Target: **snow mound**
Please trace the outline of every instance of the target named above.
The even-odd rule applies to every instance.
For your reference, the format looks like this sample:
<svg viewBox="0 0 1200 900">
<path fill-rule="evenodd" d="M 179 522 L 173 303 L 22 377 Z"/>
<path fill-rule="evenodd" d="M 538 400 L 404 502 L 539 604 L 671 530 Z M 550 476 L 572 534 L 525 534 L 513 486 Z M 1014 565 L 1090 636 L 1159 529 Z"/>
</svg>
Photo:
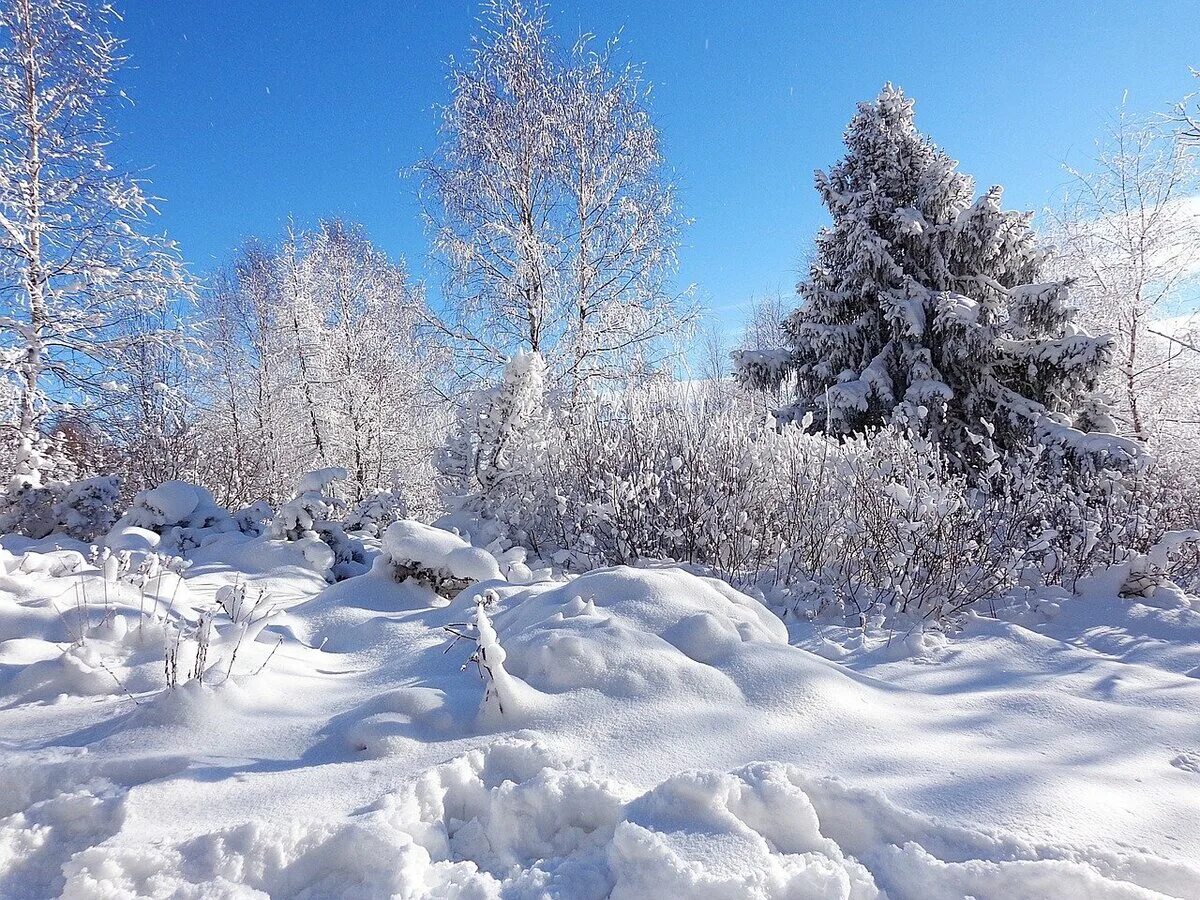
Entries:
<svg viewBox="0 0 1200 900">
<path fill-rule="evenodd" d="M 395 522 L 383 534 L 381 559 L 385 565 L 390 565 L 398 574 L 413 575 L 436 581 L 473 582 L 503 579 L 496 557 L 485 550 L 473 547 L 456 534 L 412 520 L 405 519 Z"/>
<path fill-rule="evenodd" d="M 211 496 L 206 490 L 195 485 L 180 481 L 169 481 L 139 494 L 136 503 L 156 516 L 157 524 L 165 522 L 180 522 L 191 516 L 201 504 L 211 500 Z"/>
<path fill-rule="evenodd" d="M 313 493 L 325 493 L 336 481 L 345 481 L 348 477 L 348 471 L 342 467 L 329 467 L 307 473 L 301 479 L 296 490 L 297 494 Z"/>
<path fill-rule="evenodd" d="M 569 897 L 590 900 L 677 896 L 693 898 L 942 898 L 1016 896 L 1152 897 L 1162 890 L 1187 894 L 1196 870 L 1135 855 L 1119 857 L 1035 847 L 1012 837 L 945 826 L 896 807 L 878 794 L 851 789 L 836 780 L 810 780 L 794 765 L 758 762 L 729 773 L 699 771 L 680 773 L 645 793 L 521 736 L 496 741 L 426 770 L 367 810 L 342 821 L 254 822 L 187 839 L 179 844 L 94 845 L 76 852 L 64 865 L 63 897 L 121 896 L 226 897 Z M 112 831 L 107 810 L 81 797 L 81 824 L 101 840 Z"/>
<path fill-rule="evenodd" d="M 504 609 L 494 616 L 495 628 L 505 649 L 507 671 L 541 691 L 551 693 L 588 687 L 616 697 L 683 695 L 741 698 L 741 690 L 732 680 L 750 647 L 787 644 L 787 631 L 782 622 L 759 602 L 714 579 L 701 578 L 677 568 L 649 569 L 619 567 L 591 572 L 550 590 L 538 585 L 508 596 Z"/>
</svg>

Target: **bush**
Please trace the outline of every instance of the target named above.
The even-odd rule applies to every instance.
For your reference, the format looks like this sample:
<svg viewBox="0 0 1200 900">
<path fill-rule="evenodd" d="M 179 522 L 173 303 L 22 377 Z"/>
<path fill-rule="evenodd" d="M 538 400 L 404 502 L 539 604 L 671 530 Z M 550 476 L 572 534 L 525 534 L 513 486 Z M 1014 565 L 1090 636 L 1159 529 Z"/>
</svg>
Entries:
<svg viewBox="0 0 1200 900">
<path fill-rule="evenodd" d="M 345 468 L 331 467 L 308 473 L 301 480 L 292 498 L 283 504 L 268 529 L 269 537 L 298 544 L 311 564 L 331 581 L 340 580 L 367 572 L 368 567 L 365 549 L 361 541 L 347 535 L 341 523 L 335 520 L 345 509 L 346 504 L 333 494 L 333 485 L 348 478 Z"/>
<path fill-rule="evenodd" d="M 929 443 L 893 428 L 843 440 L 776 425 L 734 394 L 685 390 L 676 385 L 593 399 L 554 421 L 552 438 L 538 435 L 539 470 L 491 487 L 480 511 L 513 542 L 568 570 L 663 559 L 698 565 L 744 588 L 759 588 L 796 612 L 843 614 L 854 619 L 878 609 L 936 620 L 1002 594 L 1022 580 L 1072 585 L 1082 576 L 1147 551 L 1166 531 L 1178 526 L 1159 471 L 1078 473 L 1040 446 L 1021 456 L 1001 457 L 981 422 L 977 450 L 988 463 L 979 480 L 969 482 Z"/>
<path fill-rule="evenodd" d="M 19 533 L 36 539 L 55 534 L 63 534 L 86 543 L 94 541 L 108 533 L 116 518 L 116 509 L 120 496 L 119 479 L 115 476 L 99 476 L 68 482 L 51 482 L 43 486 L 27 482 L 16 482 L 0 500 L 0 533 Z"/>
<path fill-rule="evenodd" d="M 140 529 L 159 536 L 155 547 L 165 553 L 183 553 L 196 548 L 217 536 L 238 530 L 236 524 L 228 511 L 217 505 L 211 493 L 203 487 L 179 480 L 169 480 L 153 488 L 136 494 L 127 512 L 116 522 L 108 539 L 110 546 L 125 546 L 130 537 L 130 529 Z"/>
</svg>

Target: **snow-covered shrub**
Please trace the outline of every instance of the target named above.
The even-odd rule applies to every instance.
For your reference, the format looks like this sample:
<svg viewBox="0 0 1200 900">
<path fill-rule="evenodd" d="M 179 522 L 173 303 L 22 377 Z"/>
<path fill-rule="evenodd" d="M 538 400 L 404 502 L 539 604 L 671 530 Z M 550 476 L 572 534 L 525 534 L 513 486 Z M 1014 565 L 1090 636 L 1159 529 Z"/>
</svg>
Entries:
<svg viewBox="0 0 1200 900">
<path fill-rule="evenodd" d="M 853 620 L 875 608 L 933 620 L 993 599 L 1028 578 L 1073 587 L 1077 578 L 1147 551 L 1168 530 L 1191 527 L 1169 513 L 1174 503 L 1154 495 L 1147 470 L 1082 470 L 1062 465 L 1054 449 L 1032 444 L 1024 454 L 1002 454 L 986 422 L 972 433 L 980 469 L 968 478 L 931 440 L 893 427 L 839 439 L 753 417 L 751 402 L 678 389 L 645 388 L 578 403 L 538 436 L 541 466 L 521 479 L 504 483 L 482 498 L 483 515 L 505 522 L 505 539 L 569 570 L 664 559 L 697 564 L 736 584 L 761 589 L 796 614 L 842 614 Z M 504 510 L 523 509 L 520 519 L 506 520 Z M 488 502 L 501 510 L 492 517 Z"/>
<path fill-rule="evenodd" d="M 38 538 L 51 534 L 58 523 L 53 511 L 53 505 L 56 501 L 55 493 L 50 486 L 51 474 L 56 466 L 50 442 L 43 438 L 35 444 L 26 437 L 16 442 L 13 454 L 13 468 L 4 493 L 0 498 L 0 533 L 19 533 Z"/>
<path fill-rule="evenodd" d="M 1194 475 L 1173 465 L 1146 461 L 1134 471 L 1106 470 L 1080 474 L 1054 472 L 1048 476 L 1029 475 L 1017 481 L 1021 491 L 1042 495 L 1042 533 L 1035 549 L 1041 553 L 1039 565 L 1044 579 L 1074 589 L 1079 581 L 1110 569 L 1137 567 L 1137 559 L 1155 558 L 1157 574 L 1192 586 L 1200 576 L 1200 556 L 1194 543 L 1184 542 L 1163 556 L 1155 551 L 1169 534 L 1190 531 L 1200 526 L 1200 485 Z"/>
<path fill-rule="evenodd" d="M 438 459 L 446 502 L 451 511 L 511 524 L 526 519 L 532 497 L 525 489 L 528 483 L 540 470 L 547 443 L 550 415 L 546 395 L 546 367 L 540 353 L 519 352 L 510 359 L 498 384 L 476 392 L 459 412 L 449 438 Z"/>
<path fill-rule="evenodd" d="M 426 584 L 442 596 L 453 596 L 473 582 L 504 579 L 495 557 L 487 551 L 470 545 L 460 535 L 411 520 L 400 520 L 387 527 L 382 539 L 382 552 L 373 565 L 377 570 L 386 572 L 397 580 L 411 578 Z"/>
<path fill-rule="evenodd" d="M 357 503 L 347 513 L 343 524 L 346 531 L 351 533 L 359 532 L 378 538 L 391 523 L 407 517 L 408 513 L 406 503 L 402 497 L 390 491 L 377 490 Z"/>
<path fill-rule="evenodd" d="M 51 487 L 16 481 L 15 477 L 0 501 L 0 533 L 10 533 L 23 534 L 33 538 L 41 538 L 53 533 L 58 523 L 53 507 L 57 501 L 56 493 Z"/>
<path fill-rule="evenodd" d="M 266 532 L 268 523 L 274 518 L 274 512 L 269 504 L 265 501 L 260 500 L 234 513 L 233 518 L 239 532 L 252 536 L 261 536 Z"/>
<path fill-rule="evenodd" d="M 330 491 L 334 483 L 347 479 L 347 471 L 343 468 L 330 467 L 307 473 L 300 481 L 293 496 L 281 506 L 270 526 L 271 537 L 297 541 L 314 532 L 320 523 L 328 521 L 341 514 L 346 504 Z"/>
<path fill-rule="evenodd" d="M 61 533 L 85 541 L 91 541 L 111 527 L 119 494 L 119 481 L 114 477 L 74 480 L 76 469 L 49 438 L 40 438 L 35 442 L 23 438 L 15 448 L 13 472 L 0 499 L 0 533 L 19 533 L 35 538 Z"/>
<path fill-rule="evenodd" d="M 361 574 L 367 570 L 367 559 L 362 542 L 347 535 L 343 525 L 335 518 L 345 511 L 345 503 L 332 493 L 332 485 L 349 477 L 345 468 L 331 467 L 311 472 L 304 476 L 292 498 L 283 504 L 270 525 L 268 532 L 270 537 L 296 543 L 312 566 L 333 581 Z"/>
<path fill-rule="evenodd" d="M 91 542 L 108 533 L 116 521 L 116 511 L 120 498 L 120 482 L 116 476 L 98 476 L 73 482 L 66 486 L 53 510 L 58 523 L 58 530 L 80 541 Z"/>
<path fill-rule="evenodd" d="M 131 529 L 138 529 L 158 536 L 157 547 L 169 553 L 182 553 L 200 546 L 217 535 L 237 531 L 237 526 L 229 512 L 218 505 L 207 489 L 184 481 L 172 480 L 137 494 L 128 510 L 114 525 L 106 542 L 111 546 L 121 545 Z"/>
<path fill-rule="evenodd" d="M 508 525 L 507 539 L 569 569 L 664 559 L 700 564 L 736 583 L 770 581 L 855 613 L 880 602 L 898 611 L 938 615 L 962 608 L 1013 583 L 1020 570 L 1025 530 L 1003 525 L 1001 510 L 954 472 L 935 446 L 893 430 L 841 441 L 751 418 L 743 404 L 652 388 L 580 403 L 554 424 L 550 440 L 540 435 L 542 466 L 522 480 L 501 485 L 484 497 L 503 510 L 521 507 L 526 514 Z"/>
</svg>

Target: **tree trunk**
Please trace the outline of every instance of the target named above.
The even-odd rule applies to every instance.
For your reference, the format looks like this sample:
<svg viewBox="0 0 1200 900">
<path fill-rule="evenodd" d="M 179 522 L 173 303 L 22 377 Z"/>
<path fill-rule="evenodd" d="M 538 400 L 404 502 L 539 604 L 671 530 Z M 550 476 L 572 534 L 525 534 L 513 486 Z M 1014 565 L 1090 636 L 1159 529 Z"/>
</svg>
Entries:
<svg viewBox="0 0 1200 900">
<path fill-rule="evenodd" d="M 41 154 L 41 128 L 38 89 L 39 69 L 30 0 L 22 0 L 20 10 L 23 32 L 13 38 L 20 43 L 24 59 L 24 107 L 21 111 L 28 142 L 25 151 L 27 228 L 25 252 L 25 283 L 29 304 L 29 325 L 24 337 L 26 345 L 20 406 L 20 428 L 22 436 L 31 440 L 36 437 L 37 403 L 44 364 L 44 331 L 49 318 L 46 296 L 46 279 L 42 257 L 43 205 L 41 186 L 42 163 Z"/>
</svg>

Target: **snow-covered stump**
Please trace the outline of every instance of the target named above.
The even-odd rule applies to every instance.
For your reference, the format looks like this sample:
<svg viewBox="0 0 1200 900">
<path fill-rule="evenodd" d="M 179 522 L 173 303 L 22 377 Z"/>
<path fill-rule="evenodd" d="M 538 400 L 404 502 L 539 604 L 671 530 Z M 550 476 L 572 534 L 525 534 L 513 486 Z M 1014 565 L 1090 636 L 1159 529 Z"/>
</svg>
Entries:
<svg viewBox="0 0 1200 900">
<path fill-rule="evenodd" d="M 401 520 L 388 527 L 382 538 L 382 552 L 374 564 L 376 570 L 386 572 L 398 582 L 410 578 L 426 585 L 443 597 L 452 598 L 473 583 L 495 580 L 505 580 L 495 557 L 487 551 L 470 545 L 459 535 L 411 520 Z"/>
</svg>

